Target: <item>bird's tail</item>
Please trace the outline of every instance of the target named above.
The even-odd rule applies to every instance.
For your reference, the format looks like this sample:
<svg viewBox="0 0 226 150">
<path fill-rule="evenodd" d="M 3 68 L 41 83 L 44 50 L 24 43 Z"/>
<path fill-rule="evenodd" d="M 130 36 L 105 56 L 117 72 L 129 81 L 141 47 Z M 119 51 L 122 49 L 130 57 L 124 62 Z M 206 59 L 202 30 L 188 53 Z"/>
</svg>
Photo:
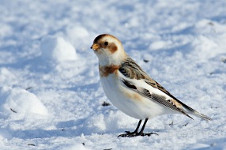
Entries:
<svg viewBox="0 0 226 150">
<path fill-rule="evenodd" d="M 205 115 L 200 113 L 192 108 L 183 103 L 182 104 L 182 105 L 188 114 L 190 114 L 195 115 L 195 116 L 203 119 L 207 121 L 213 120 L 211 118 Z"/>
</svg>

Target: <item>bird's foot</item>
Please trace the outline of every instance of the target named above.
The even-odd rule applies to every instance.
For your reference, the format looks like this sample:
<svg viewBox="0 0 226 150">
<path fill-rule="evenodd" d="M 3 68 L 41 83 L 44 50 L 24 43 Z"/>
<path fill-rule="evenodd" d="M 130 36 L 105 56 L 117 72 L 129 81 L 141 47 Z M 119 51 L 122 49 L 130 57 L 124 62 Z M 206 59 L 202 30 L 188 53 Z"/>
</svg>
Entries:
<svg viewBox="0 0 226 150">
<path fill-rule="evenodd" d="M 121 134 L 117 137 L 131 137 L 138 136 L 138 132 L 134 132 L 127 131 L 126 130 L 124 134 Z"/>
<path fill-rule="evenodd" d="M 155 135 L 160 135 L 154 132 L 150 132 L 152 133 L 140 133 L 140 136 L 150 136 L 154 134 Z"/>
<path fill-rule="evenodd" d="M 158 134 L 153 132 L 149 133 L 137 132 L 124 131 L 127 133 L 121 134 L 117 137 L 130 137 L 143 136 L 151 136 L 153 134 L 158 135 Z"/>
</svg>

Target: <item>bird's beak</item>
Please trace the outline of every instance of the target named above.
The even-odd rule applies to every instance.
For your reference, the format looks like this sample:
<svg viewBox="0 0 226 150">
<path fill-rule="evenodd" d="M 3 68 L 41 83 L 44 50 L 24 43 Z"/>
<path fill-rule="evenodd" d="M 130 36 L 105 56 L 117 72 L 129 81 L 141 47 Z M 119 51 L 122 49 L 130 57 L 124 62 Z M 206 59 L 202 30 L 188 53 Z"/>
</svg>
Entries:
<svg viewBox="0 0 226 150">
<path fill-rule="evenodd" d="M 91 47 L 91 49 L 96 50 L 98 50 L 100 46 L 98 45 L 100 44 L 93 44 Z"/>
</svg>

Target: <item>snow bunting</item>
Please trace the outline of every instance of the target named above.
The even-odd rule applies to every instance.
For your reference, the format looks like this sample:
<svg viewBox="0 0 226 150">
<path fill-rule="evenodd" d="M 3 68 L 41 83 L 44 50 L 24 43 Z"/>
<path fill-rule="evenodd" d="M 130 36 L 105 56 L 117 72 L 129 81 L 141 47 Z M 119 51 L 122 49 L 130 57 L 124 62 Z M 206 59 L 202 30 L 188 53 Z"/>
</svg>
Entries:
<svg viewBox="0 0 226 150">
<path fill-rule="evenodd" d="M 134 60 L 129 57 L 124 50 L 121 42 L 115 37 L 111 35 L 107 34 L 101 34 L 94 39 L 91 49 L 93 49 L 99 60 L 99 71 L 101 83 L 103 87 L 105 93 L 114 106 L 126 114 L 134 118 L 139 119 L 139 121 L 135 131 L 131 132 L 128 131 L 124 134 L 118 135 L 123 137 L 142 136 L 149 136 L 153 133 L 145 133 L 143 132 L 148 119 L 152 118 L 159 115 L 166 114 L 179 113 L 185 115 L 190 118 L 193 119 L 189 114 L 191 114 L 206 120 L 210 120 L 212 119 L 198 112 L 180 101 L 175 97 L 171 94 L 163 87 L 157 82 L 151 78 L 142 70 L 140 66 L 136 64 Z M 139 132 L 139 128 L 143 120 L 145 120 L 140 130 Z"/>
</svg>

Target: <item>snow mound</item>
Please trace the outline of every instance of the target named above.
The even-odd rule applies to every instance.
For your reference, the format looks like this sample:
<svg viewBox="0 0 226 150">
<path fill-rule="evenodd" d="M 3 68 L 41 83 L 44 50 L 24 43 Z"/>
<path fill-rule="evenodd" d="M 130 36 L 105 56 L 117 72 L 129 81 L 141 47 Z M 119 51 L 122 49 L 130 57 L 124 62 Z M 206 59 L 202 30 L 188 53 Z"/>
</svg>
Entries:
<svg viewBox="0 0 226 150">
<path fill-rule="evenodd" d="M 16 114 L 11 117 L 15 116 L 16 119 L 23 119 L 32 115 L 33 118 L 33 114 L 44 116 L 48 116 L 48 112 L 46 108 L 36 95 L 27 91 L 23 89 L 17 88 L 13 88 L 4 87 L 0 88 L 0 96 L 1 100 L 0 105 L 0 112 L 7 115 Z"/>
<path fill-rule="evenodd" d="M 66 34 L 68 38 L 75 47 L 84 50 L 82 49 L 87 49 L 87 43 L 88 41 L 92 41 L 93 39 L 93 38 L 87 30 L 86 28 L 79 26 L 71 26 L 73 27 L 68 27 L 66 30 Z"/>
<path fill-rule="evenodd" d="M 41 46 L 40 46 L 42 53 L 42 58 L 45 60 L 50 61 L 54 61 L 59 63 L 67 61 L 71 61 L 76 60 L 77 56 L 76 54 L 76 50 L 74 48 L 70 43 L 66 41 L 61 37 L 60 37 L 46 36 L 48 37 L 43 38 L 41 42 Z"/>
</svg>

